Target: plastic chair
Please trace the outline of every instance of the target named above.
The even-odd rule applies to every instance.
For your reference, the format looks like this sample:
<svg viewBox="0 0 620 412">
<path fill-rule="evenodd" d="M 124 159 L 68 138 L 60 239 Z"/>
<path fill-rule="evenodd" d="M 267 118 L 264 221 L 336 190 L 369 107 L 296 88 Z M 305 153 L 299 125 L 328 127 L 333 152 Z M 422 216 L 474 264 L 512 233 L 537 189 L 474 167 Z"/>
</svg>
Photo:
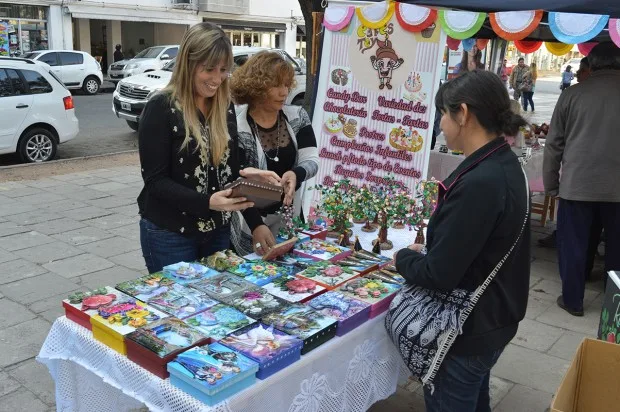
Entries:
<svg viewBox="0 0 620 412">
<path fill-rule="evenodd" d="M 541 226 L 545 227 L 547 220 L 553 221 L 555 217 L 555 213 L 556 205 L 557 198 L 546 194 L 543 203 L 533 202 L 531 204 L 531 210 L 532 214 L 540 214 L 541 216 L 540 222 Z M 542 177 L 537 179 L 529 182 L 530 188 L 530 196 L 533 196 L 534 193 L 545 193 L 543 181 Z"/>
</svg>

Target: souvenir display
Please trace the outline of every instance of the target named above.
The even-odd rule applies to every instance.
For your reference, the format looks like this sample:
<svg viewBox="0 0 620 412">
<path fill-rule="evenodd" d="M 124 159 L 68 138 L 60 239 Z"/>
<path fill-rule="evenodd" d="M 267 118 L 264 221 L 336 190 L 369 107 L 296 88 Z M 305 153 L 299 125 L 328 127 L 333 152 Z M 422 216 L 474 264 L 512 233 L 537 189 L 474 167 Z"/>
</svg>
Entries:
<svg viewBox="0 0 620 412">
<path fill-rule="evenodd" d="M 312 280 L 330 290 L 336 288 L 347 281 L 355 277 L 359 276 L 359 273 L 346 266 L 342 266 L 328 262 L 318 262 L 318 263 L 301 272 L 296 276 Z"/>
<path fill-rule="evenodd" d="M 172 279 L 164 276 L 163 272 L 159 272 L 151 274 L 136 279 L 120 283 L 116 285 L 116 289 L 117 289 L 137 299 L 145 302 L 150 298 L 158 295 L 167 291 L 176 282 Z"/>
<path fill-rule="evenodd" d="M 337 336 L 341 336 L 352 330 L 362 324 L 369 319 L 370 309 L 370 304 L 331 290 L 309 301 L 307 305 L 326 316 L 338 319 L 338 325 Z"/>
<path fill-rule="evenodd" d="M 405 278 L 396 271 L 395 268 L 393 270 L 393 265 L 388 265 L 388 266 L 373 272 L 366 274 L 365 277 L 376 279 L 380 280 L 387 283 L 398 284 L 403 284 L 406 282 Z"/>
<path fill-rule="evenodd" d="M 325 316 L 306 305 L 297 304 L 293 304 L 280 311 L 274 312 L 264 317 L 262 321 L 265 324 L 271 325 L 279 330 L 295 336 L 302 340 L 304 344 L 301 354 L 305 354 L 319 346 L 335 336 L 337 331 L 338 323 L 337 319 Z"/>
<path fill-rule="evenodd" d="M 138 328 L 146 326 L 160 319 L 169 317 L 168 315 L 131 297 L 123 298 L 118 298 L 108 306 L 102 306 L 97 309 L 97 314 L 93 314 L 90 319 L 92 328 L 93 338 L 99 341 L 114 350 L 126 356 L 126 351 L 125 336 L 133 332 Z"/>
<path fill-rule="evenodd" d="M 288 304 L 283 300 L 278 298 L 268 293 L 263 289 L 255 287 L 244 291 L 238 294 L 229 297 L 224 300 L 225 303 L 237 309 L 253 319 L 259 320 L 265 315 L 286 306 Z"/>
<path fill-rule="evenodd" d="M 340 286 L 340 290 L 345 296 L 349 296 L 370 304 L 371 306 L 369 318 L 373 318 L 387 310 L 396 293 L 402 286 L 398 284 L 384 282 L 380 280 L 366 277 L 358 277 Z"/>
<path fill-rule="evenodd" d="M 191 287 L 205 293 L 214 299 L 219 301 L 223 301 L 230 296 L 238 294 L 248 289 L 256 287 L 255 285 L 237 276 L 227 273 L 223 273 L 223 274 L 202 280 L 192 284 Z"/>
<path fill-rule="evenodd" d="M 362 249 L 358 250 L 354 250 L 351 257 L 363 260 L 373 261 L 376 262 L 379 267 L 382 268 L 391 263 L 392 259 L 388 257 L 368 251 Z"/>
<path fill-rule="evenodd" d="M 269 293 L 291 303 L 303 303 L 324 292 L 326 288 L 318 284 L 313 280 L 305 278 L 299 278 L 292 276 L 283 276 L 262 287 Z"/>
<path fill-rule="evenodd" d="M 275 259 L 280 256 L 284 255 L 290 252 L 295 246 L 298 242 L 297 236 L 280 243 L 278 243 L 263 255 L 263 260 L 269 261 Z"/>
<path fill-rule="evenodd" d="M 231 268 L 240 265 L 246 260 L 239 256 L 229 249 L 224 251 L 220 251 L 206 258 L 201 259 L 201 263 L 219 272 L 224 272 Z"/>
<path fill-rule="evenodd" d="M 340 266 L 346 267 L 362 275 L 375 270 L 379 268 L 377 261 L 356 257 L 352 255 L 339 261 L 336 263 Z"/>
<path fill-rule="evenodd" d="M 208 343 L 208 337 L 189 326 L 179 319 L 170 317 L 154 322 L 131 333 L 126 336 L 127 357 L 157 376 L 163 379 L 169 376 L 166 366 L 178 354 L 192 347 Z"/>
<path fill-rule="evenodd" d="M 345 247 L 339 246 L 333 243 L 322 240 L 313 239 L 311 240 L 300 244 L 296 246 L 293 252 L 301 256 L 311 258 L 318 261 L 325 260 L 329 260 L 334 262 L 349 256 L 353 251 Z"/>
<path fill-rule="evenodd" d="M 230 334 L 220 341 L 220 343 L 241 353 L 259 364 L 259 369 L 256 375 L 259 379 L 264 379 L 298 360 L 299 360 L 303 342 L 295 336 L 289 335 L 274 328 L 259 323 L 234 332 Z"/>
<path fill-rule="evenodd" d="M 357 187 L 353 185 L 346 178 L 333 183 L 333 185 L 317 185 L 313 188 L 321 192 L 321 198 L 320 203 L 317 208 L 322 214 L 324 213 L 331 221 L 331 225 L 329 226 L 327 236 L 337 238 L 341 235 L 345 235 L 347 239 L 352 233 L 350 227 L 353 225 L 348 221 L 355 208 L 355 195 L 357 191 Z"/>
<path fill-rule="evenodd" d="M 313 231 L 312 227 L 309 229 L 305 229 L 300 232 L 302 234 L 306 235 L 311 239 L 326 240 L 327 238 L 328 231 L 326 228 L 316 227 Z"/>
<path fill-rule="evenodd" d="M 192 263 L 180 262 L 175 264 L 164 267 L 163 272 L 164 276 L 171 279 L 176 283 L 187 285 L 196 281 L 219 274 L 216 270 L 207 267 L 197 263 Z"/>
<path fill-rule="evenodd" d="M 185 322 L 189 325 L 198 330 L 211 339 L 211 341 L 216 341 L 221 339 L 231 332 L 254 323 L 255 321 L 234 308 L 224 304 L 217 304 L 202 312 L 186 319 Z"/>
<path fill-rule="evenodd" d="M 297 244 L 305 242 L 310 240 L 311 239 L 310 235 L 301 232 L 297 232 L 295 236 L 297 238 L 296 242 Z M 276 238 L 276 242 L 279 243 L 285 242 L 285 241 L 289 240 L 288 238 L 280 235 L 279 234 Z"/>
<path fill-rule="evenodd" d="M 111 304 L 117 301 L 128 301 L 131 297 L 110 287 L 102 287 L 91 291 L 83 292 L 77 292 L 70 295 L 62 303 L 67 318 L 91 331 L 92 329 L 90 319 L 93 314 L 96 314 L 99 307 Z"/>
<path fill-rule="evenodd" d="M 311 266 L 315 265 L 317 262 L 316 260 L 291 253 L 284 255 L 280 256 L 274 260 L 274 262 L 289 269 L 289 274 L 294 275 L 306 269 Z"/>
<path fill-rule="evenodd" d="M 263 286 L 284 275 L 290 274 L 291 272 L 288 267 L 280 266 L 276 263 L 259 260 L 248 261 L 249 260 L 236 267 L 229 269 L 229 272 L 243 278 L 247 281 L 259 286 Z"/>
<path fill-rule="evenodd" d="M 174 386 L 194 397 L 207 405 L 211 406 L 221 402 L 255 383 L 258 364 L 245 356 L 218 343 L 214 343 L 200 347 L 195 347 L 179 354 L 175 360 L 167 365 L 170 376 L 170 383 Z"/>
</svg>

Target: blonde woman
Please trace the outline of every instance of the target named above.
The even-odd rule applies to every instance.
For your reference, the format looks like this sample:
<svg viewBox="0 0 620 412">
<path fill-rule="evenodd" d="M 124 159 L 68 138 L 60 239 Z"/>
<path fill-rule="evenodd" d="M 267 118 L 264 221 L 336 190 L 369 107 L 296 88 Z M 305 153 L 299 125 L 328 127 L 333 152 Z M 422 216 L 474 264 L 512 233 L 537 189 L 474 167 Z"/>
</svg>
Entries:
<svg viewBox="0 0 620 412">
<path fill-rule="evenodd" d="M 139 151 L 144 187 L 138 198 L 139 211 L 141 216 L 140 227 L 141 246 L 149 273 L 160 271 L 164 266 L 181 261 L 192 261 L 230 247 L 230 220 L 232 212 L 241 211 L 248 217 L 258 213 L 245 198 L 230 198 L 231 190 L 223 190 L 223 186 L 239 177 L 243 154 L 239 152 L 234 107 L 230 101 L 229 80 L 233 59 L 230 41 L 221 29 L 209 23 L 202 23 L 191 27 L 185 34 L 180 47 L 171 81 L 164 90 L 151 98 L 142 115 L 139 130 Z M 244 175 L 270 178 L 266 173 L 248 169 Z M 274 174 L 271 179 L 279 179 Z"/>
<path fill-rule="evenodd" d="M 535 108 L 533 100 L 533 97 L 535 90 L 536 81 L 538 76 L 536 63 L 533 62 L 524 76 L 522 86 L 522 98 L 523 108 L 526 113 L 528 109 L 528 102 L 531 106 L 532 112 L 534 112 Z"/>
</svg>

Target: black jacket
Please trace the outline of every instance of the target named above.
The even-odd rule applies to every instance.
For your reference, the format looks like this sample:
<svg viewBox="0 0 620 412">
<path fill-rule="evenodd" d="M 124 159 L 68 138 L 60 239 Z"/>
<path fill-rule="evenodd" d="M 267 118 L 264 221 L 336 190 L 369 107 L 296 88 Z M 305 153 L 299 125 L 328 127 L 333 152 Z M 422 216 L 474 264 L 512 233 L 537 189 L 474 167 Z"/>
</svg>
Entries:
<svg viewBox="0 0 620 412">
<path fill-rule="evenodd" d="M 497 138 L 467 157 L 444 182 L 440 190 L 438 206 L 427 227 L 427 256 L 405 248 L 397 253 L 396 263 L 399 273 L 406 278 L 408 283 L 436 290 L 449 291 L 460 287 L 473 292 L 483 282 L 512 246 L 522 228 L 529 199 L 529 194 L 525 182 L 525 176 L 516 156 L 502 138 Z M 530 272 L 530 230 L 529 220 L 518 243 L 476 305 L 463 328 L 463 334 L 458 337 L 450 351 L 460 355 L 478 355 L 504 347 L 516 334 L 519 321 L 524 318 L 527 306 Z"/>
</svg>

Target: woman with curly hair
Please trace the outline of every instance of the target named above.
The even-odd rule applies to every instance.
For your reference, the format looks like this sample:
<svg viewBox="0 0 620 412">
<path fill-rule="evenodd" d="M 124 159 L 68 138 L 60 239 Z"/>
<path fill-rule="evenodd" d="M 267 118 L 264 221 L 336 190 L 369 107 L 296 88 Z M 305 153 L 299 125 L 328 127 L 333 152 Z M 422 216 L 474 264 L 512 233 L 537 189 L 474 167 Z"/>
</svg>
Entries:
<svg viewBox="0 0 620 412">
<path fill-rule="evenodd" d="M 295 70 L 278 52 L 260 52 L 252 57 L 233 74 L 231 87 L 233 100 L 242 107 L 237 107 L 237 124 L 239 135 L 239 145 L 244 152 L 248 163 L 244 166 L 275 172 L 280 177 L 285 193 L 284 204 L 293 205 L 294 216 L 300 216 L 302 190 L 298 190 L 303 182 L 315 176 L 318 170 L 318 151 L 315 137 L 308 114 L 302 107 L 284 105 L 290 90 L 294 83 Z M 244 220 L 239 213 L 233 214 L 231 238 L 234 247 L 238 254 L 243 255 L 255 252 L 262 255 L 275 245 L 275 237 L 282 226 L 282 219 L 277 213 L 282 203 L 261 211 L 261 217 L 259 221 Z"/>
</svg>

